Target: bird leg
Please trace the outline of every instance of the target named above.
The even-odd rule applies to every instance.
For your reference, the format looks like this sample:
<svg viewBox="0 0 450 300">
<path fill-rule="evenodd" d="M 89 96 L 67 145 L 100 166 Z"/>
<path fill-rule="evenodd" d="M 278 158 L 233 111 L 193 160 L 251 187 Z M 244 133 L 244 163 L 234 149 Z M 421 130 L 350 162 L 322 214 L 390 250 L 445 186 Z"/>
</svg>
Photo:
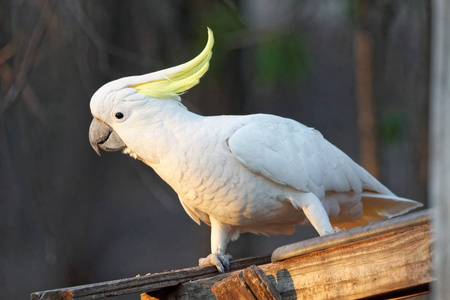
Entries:
<svg viewBox="0 0 450 300">
<path fill-rule="evenodd" d="M 319 234 L 321 236 L 341 231 L 338 229 L 333 229 L 330 222 L 328 215 L 320 200 L 317 196 L 312 193 L 301 193 L 289 198 L 294 207 L 298 209 L 302 209 L 305 215 L 316 230 Z"/>
<path fill-rule="evenodd" d="M 229 254 L 225 254 L 227 245 L 230 240 L 233 231 L 231 226 L 220 222 L 210 216 L 211 226 L 211 254 L 204 258 L 199 258 L 199 266 L 204 266 L 213 265 L 217 268 L 220 273 L 224 273 L 224 272 L 229 270 L 229 261 L 233 257 Z"/>
</svg>

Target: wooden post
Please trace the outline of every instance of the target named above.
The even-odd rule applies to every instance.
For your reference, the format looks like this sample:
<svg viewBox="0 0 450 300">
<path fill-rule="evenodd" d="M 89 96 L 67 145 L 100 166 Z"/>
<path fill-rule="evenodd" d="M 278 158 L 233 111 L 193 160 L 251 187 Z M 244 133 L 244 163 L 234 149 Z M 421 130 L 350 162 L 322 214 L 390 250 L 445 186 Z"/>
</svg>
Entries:
<svg viewBox="0 0 450 300">
<path fill-rule="evenodd" d="M 450 291 L 450 197 L 448 188 L 450 183 L 450 17 L 450 2 L 445 0 L 432 0 L 432 62 L 430 116 L 430 176 L 429 195 L 436 212 L 433 224 L 436 236 L 436 258 L 434 262 L 435 275 L 437 280 L 432 290 L 434 299 L 448 299 Z"/>
<path fill-rule="evenodd" d="M 358 123 L 360 156 L 359 160 L 361 165 L 375 177 L 378 177 L 377 142 L 375 123 L 375 101 L 373 97 L 373 72 L 372 67 L 373 49 L 372 40 L 370 34 L 363 23 L 367 22 L 368 8 L 366 1 L 357 0 L 355 4 L 356 9 L 360 18 L 359 25 L 356 29 L 354 35 L 354 46 L 356 85 L 356 89 L 357 119 Z"/>
<path fill-rule="evenodd" d="M 253 265 L 247 268 L 235 275 L 224 279 L 214 284 L 211 288 L 217 300 L 238 299 L 248 299 L 271 300 L 281 300 L 281 296 L 280 294 L 261 269 Z"/>
</svg>

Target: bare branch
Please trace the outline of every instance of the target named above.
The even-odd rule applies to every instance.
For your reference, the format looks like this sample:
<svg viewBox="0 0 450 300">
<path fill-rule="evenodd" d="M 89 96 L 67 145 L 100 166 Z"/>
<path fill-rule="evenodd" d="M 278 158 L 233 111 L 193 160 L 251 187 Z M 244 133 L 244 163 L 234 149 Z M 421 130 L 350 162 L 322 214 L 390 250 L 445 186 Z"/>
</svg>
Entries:
<svg viewBox="0 0 450 300">
<path fill-rule="evenodd" d="M 141 65 L 150 65 L 154 63 L 154 61 L 136 53 L 110 44 L 104 39 L 96 29 L 83 10 L 79 2 L 80 1 L 66 0 L 65 3 L 82 29 L 97 48 L 99 56 L 99 67 L 102 73 L 107 74 L 111 72 L 107 57 L 108 53 L 131 63 L 135 63 Z"/>
<path fill-rule="evenodd" d="M 33 89 L 29 84 L 25 82 L 22 91 L 22 95 L 24 102 L 28 108 L 39 121 L 43 124 L 45 123 L 45 118 L 40 105 L 39 100 L 35 93 Z M 10 88 L 12 85 L 14 76 L 12 68 L 10 67 L 8 63 L 3 63 L 5 64 L 0 65 L 0 78 L 4 84 Z"/>
<path fill-rule="evenodd" d="M 47 0 L 42 6 L 40 16 L 31 36 L 22 61 L 21 62 L 15 81 L 8 91 L 0 108 L 0 117 L 17 98 L 22 91 L 26 83 L 28 73 L 33 65 L 37 51 L 41 43 L 49 24 L 51 18 L 47 17 L 53 15 L 55 5 L 54 4 L 55 0 Z"/>
<path fill-rule="evenodd" d="M 0 65 L 2 65 L 8 60 L 15 55 L 15 48 L 13 43 L 11 42 L 10 42 L 1 49 L 0 50 Z"/>
</svg>

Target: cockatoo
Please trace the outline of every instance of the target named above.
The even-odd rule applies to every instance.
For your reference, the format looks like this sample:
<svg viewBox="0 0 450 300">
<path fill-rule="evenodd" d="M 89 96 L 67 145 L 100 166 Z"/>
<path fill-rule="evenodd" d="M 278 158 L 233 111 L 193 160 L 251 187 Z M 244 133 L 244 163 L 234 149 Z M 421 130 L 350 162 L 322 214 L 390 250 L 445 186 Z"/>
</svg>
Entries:
<svg viewBox="0 0 450 300">
<path fill-rule="evenodd" d="M 181 101 L 180 95 L 197 84 L 208 69 L 214 41 L 212 32 L 208 27 L 208 41 L 203 51 L 193 59 L 181 65 L 148 74 L 122 78 L 105 84 L 92 95 L 90 107 L 93 118 L 89 132 L 90 145 L 100 155 L 99 147 L 105 151 L 121 151 L 150 166 L 167 183 L 175 190 L 186 213 L 198 224 L 203 222 L 211 226 L 211 254 L 198 260 L 200 266 L 215 265 L 220 272 L 227 271 L 231 257 L 226 252 L 227 244 L 246 232 L 265 235 L 293 234 L 296 224 L 311 224 L 321 236 L 343 229 L 366 224 L 400 215 L 420 206 L 418 202 L 398 197 L 340 150 L 330 143 L 316 130 L 293 120 L 269 114 L 259 114 L 240 116 L 201 116 L 188 111 Z"/>
</svg>

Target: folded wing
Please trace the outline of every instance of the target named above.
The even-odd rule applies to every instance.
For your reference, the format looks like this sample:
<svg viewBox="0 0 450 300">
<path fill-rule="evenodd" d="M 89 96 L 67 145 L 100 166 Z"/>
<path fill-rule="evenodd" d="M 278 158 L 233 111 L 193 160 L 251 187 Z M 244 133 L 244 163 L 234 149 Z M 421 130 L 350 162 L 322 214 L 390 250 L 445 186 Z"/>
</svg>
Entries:
<svg viewBox="0 0 450 300">
<path fill-rule="evenodd" d="M 398 197 L 340 150 L 326 140 L 318 131 L 291 120 L 272 116 L 264 116 L 261 121 L 255 121 L 238 129 L 228 140 L 229 147 L 235 158 L 250 170 L 282 185 L 288 186 L 304 192 L 312 192 L 321 199 L 326 199 L 326 193 L 343 193 L 354 192 L 362 196 L 360 208 L 364 210 L 357 218 L 364 219 L 365 223 L 388 218 L 404 213 L 422 205 L 418 202 Z M 348 228 L 352 222 L 357 226 L 362 224 L 340 218 L 334 225 L 345 224 Z M 338 203 L 341 207 L 344 203 Z"/>
</svg>

